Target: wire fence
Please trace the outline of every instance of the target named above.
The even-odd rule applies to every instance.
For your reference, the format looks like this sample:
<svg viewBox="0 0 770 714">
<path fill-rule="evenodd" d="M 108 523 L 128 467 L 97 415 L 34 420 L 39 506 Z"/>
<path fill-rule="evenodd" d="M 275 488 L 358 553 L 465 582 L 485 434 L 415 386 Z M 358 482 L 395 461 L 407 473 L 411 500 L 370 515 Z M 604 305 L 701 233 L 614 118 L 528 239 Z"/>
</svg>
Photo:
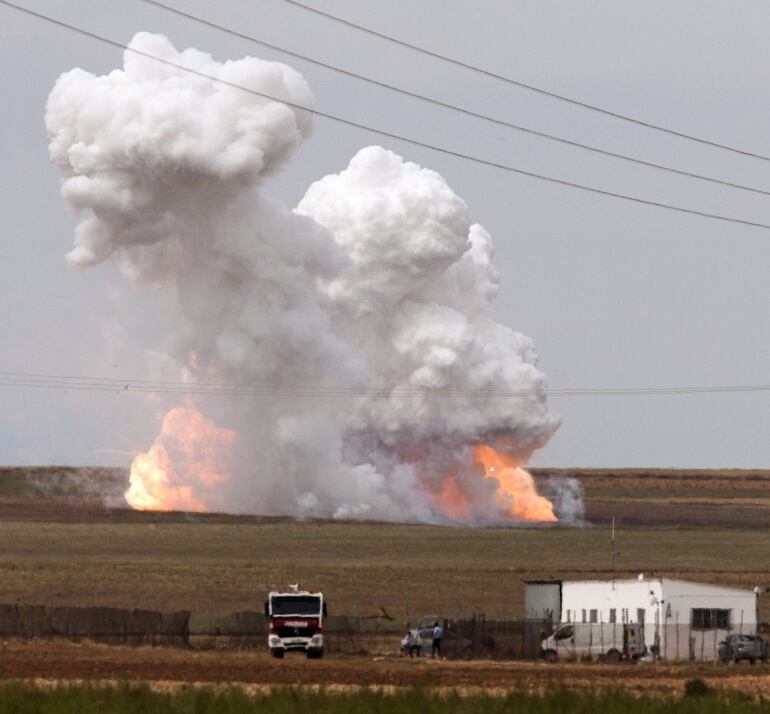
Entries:
<svg viewBox="0 0 770 714">
<path fill-rule="evenodd" d="M 323 622 L 328 651 L 352 654 L 397 654 L 406 632 L 416 639 L 411 655 L 430 656 L 433 652 L 433 627 L 437 621 L 443 628 L 439 656 L 451 659 L 530 659 L 616 661 L 624 660 L 709 661 L 734 659 L 736 645 L 728 640 L 731 636 L 769 634 L 767 625 L 758 625 L 741 611 L 735 621 L 719 627 L 699 627 L 690 622 L 681 622 L 677 612 L 661 623 L 605 622 L 555 623 L 549 620 L 489 618 L 482 613 L 466 617 L 441 617 L 433 615 L 398 620 L 383 610 L 378 616 L 352 615 L 329 615 Z M 56 607 L 36 605 L 0 604 L 0 635 L 23 638 L 52 637 L 83 638 L 139 644 L 166 644 L 183 646 L 241 648 L 265 648 L 269 622 L 262 611 L 244 610 L 216 614 L 211 611 L 187 611 L 169 612 L 101 607 Z M 740 657 L 752 660 L 768 658 L 767 646 L 760 640 L 744 640 Z"/>
</svg>

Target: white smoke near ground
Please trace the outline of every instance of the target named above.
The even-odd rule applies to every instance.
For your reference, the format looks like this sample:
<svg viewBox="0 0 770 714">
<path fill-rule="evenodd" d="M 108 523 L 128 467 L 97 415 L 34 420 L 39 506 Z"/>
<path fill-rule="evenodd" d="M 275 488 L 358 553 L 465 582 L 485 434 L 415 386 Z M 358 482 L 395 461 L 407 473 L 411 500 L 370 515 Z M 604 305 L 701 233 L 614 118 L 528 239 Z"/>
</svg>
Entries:
<svg viewBox="0 0 770 714">
<path fill-rule="evenodd" d="M 492 320 L 490 306 L 499 288 L 490 234 L 470 221 L 468 208 L 440 176 L 375 145 L 360 150 L 343 171 L 313 183 L 294 212 L 260 192 L 261 179 L 278 169 L 310 131 L 311 113 L 279 101 L 310 108 L 314 99 L 304 79 L 288 65 L 249 58 L 221 63 L 194 49 L 178 52 L 164 36 L 139 33 L 124 54 L 124 67 L 100 78 L 78 68 L 62 75 L 49 96 L 46 117 L 51 157 L 63 173 L 62 196 L 80 218 L 68 261 L 75 267 L 92 267 L 112 257 L 132 284 L 171 284 L 177 297 L 166 345 L 147 344 L 148 354 L 166 353 L 192 388 L 183 405 L 167 414 L 158 441 L 135 469 L 127 499 L 138 506 L 395 520 L 446 521 L 461 502 L 466 522 L 498 522 L 501 518 L 500 477 L 474 459 L 474 447 L 485 443 L 500 452 L 508 469 L 527 462 L 534 450 L 543 446 L 559 425 L 545 405 L 545 378 L 538 370 L 532 340 Z M 259 393 L 204 396 L 195 384 L 249 385 Z M 131 48 L 195 70 L 195 74 L 132 52 Z"/>
<path fill-rule="evenodd" d="M 554 506 L 554 510 L 560 521 L 569 525 L 584 524 L 585 515 L 584 490 L 578 478 L 568 474 L 551 475 L 546 482 L 543 494 L 549 498 Z"/>
</svg>

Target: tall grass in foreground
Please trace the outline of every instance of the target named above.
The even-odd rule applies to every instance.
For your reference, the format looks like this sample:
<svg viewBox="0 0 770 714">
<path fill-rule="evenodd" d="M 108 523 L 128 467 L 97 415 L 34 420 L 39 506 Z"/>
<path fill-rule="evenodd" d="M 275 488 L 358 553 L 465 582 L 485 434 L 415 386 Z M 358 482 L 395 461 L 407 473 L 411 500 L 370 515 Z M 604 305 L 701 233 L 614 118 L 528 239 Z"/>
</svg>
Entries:
<svg viewBox="0 0 770 714">
<path fill-rule="evenodd" d="M 411 689 L 392 694 L 367 691 L 345 694 L 286 689 L 266 695 L 249 696 L 237 688 L 220 691 L 189 687 L 171 694 L 154 692 L 148 686 L 95 687 L 80 685 L 41 689 L 21 684 L 0 685 L 0 713 L 5 714 L 152 714 L 156 713 L 187 714 L 238 714 L 253 712 L 268 714 L 455 714 L 566 714 L 592 714 L 596 713 L 641 714 L 673 713 L 694 714 L 728 713 L 741 714 L 770 713 L 770 700 L 753 701 L 739 696 L 724 697 L 712 693 L 670 698 L 636 697 L 617 691 L 595 693 L 559 691 L 543 695 L 513 693 L 503 698 L 480 696 L 439 695 L 423 689 Z"/>
</svg>

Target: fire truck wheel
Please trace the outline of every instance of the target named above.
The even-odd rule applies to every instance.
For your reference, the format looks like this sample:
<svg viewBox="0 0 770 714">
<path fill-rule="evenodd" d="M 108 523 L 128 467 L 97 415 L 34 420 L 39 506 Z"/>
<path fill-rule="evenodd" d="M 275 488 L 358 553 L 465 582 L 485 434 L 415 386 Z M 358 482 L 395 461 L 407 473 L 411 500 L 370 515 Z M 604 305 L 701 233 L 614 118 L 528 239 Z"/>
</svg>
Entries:
<svg viewBox="0 0 770 714">
<path fill-rule="evenodd" d="M 544 660 L 549 663 L 556 663 L 558 660 L 558 654 L 556 650 L 550 649 L 544 650 L 543 656 Z"/>
<path fill-rule="evenodd" d="M 283 649 L 273 649 L 272 648 L 271 653 L 274 658 L 282 659 L 283 658 L 285 653 Z"/>
<path fill-rule="evenodd" d="M 621 656 L 620 652 L 616 649 L 610 649 L 605 656 L 605 662 L 615 664 L 621 662 Z"/>
</svg>

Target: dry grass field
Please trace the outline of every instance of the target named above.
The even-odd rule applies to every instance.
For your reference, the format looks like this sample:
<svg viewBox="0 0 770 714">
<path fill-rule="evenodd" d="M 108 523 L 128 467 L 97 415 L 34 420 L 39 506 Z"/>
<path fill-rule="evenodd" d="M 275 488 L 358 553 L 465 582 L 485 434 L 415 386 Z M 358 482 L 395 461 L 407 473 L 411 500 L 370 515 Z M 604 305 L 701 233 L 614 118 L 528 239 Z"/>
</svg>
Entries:
<svg viewBox="0 0 770 714">
<path fill-rule="evenodd" d="M 594 524 L 605 523 L 614 515 L 629 525 L 719 526 L 745 528 L 770 528 L 770 470 L 709 469 L 574 469 L 561 473 L 550 469 L 531 469 L 537 481 L 545 487 L 553 475 L 568 474 L 579 480 L 585 494 L 586 516 Z"/>
<path fill-rule="evenodd" d="M 552 577 L 578 578 L 605 577 L 609 571 L 609 535 L 605 528 L 468 529 L 372 523 L 305 522 L 192 518 L 184 523 L 164 515 L 124 524 L 114 513 L 103 521 L 80 523 L 3 520 L 0 524 L 0 602 L 88 605 L 224 611 L 259 608 L 266 590 L 297 581 L 325 591 L 336 613 L 371 615 L 382 605 L 394 616 L 435 612 L 504 614 L 511 617 L 522 611 L 522 580 Z M 770 585 L 770 531 L 726 529 L 619 528 L 617 532 L 619 575 L 643 572 L 686 577 L 753 587 Z"/>
<path fill-rule="evenodd" d="M 502 696 L 511 691 L 545 693 L 567 688 L 573 691 L 597 691 L 621 686 L 628 694 L 660 696 L 681 695 L 688 680 L 698 677 L 716 691 L 738 691 L 751 698 L 766 694 L 770 685 L 770 669 L 766 666 L 745 665 L 733 667 L 688 664 L 616 665 L 577 663 L 554 666 L 539 662 L 444 661 L 427 658 L 414 659 L 335 656 L 311 662 L 298 654 L 277 662 L 264 651 L 203 651 L 148 647 L 134 648 L 58 641 L 0 644 L 0 679 L 41 678 L 46 680 L 149 681 L 169 689 L 184 683 L 241 683 L 253 692 L 261 685 L 266 688 L 290 685 L 327 686 L 339 692 L 369 686 L 393 689 L 424 687 L 439 691 Z M 566 711 L 561 706 L 547 711 Z"/>
<path fill-rule="evenodd" d="M 641 572 L 763 589 L 760 604 L 762 619 L 770 620 L 770 532 L 770 509 L 762 505 L 770 493 L 770 472 L 573 471 L 585 488 L 587 521 L 582 527 L 468 528 L 357 522 L 307 521 L 217 514 L 145 513 L 106 507 L 102 501 L 118 502 L 126 474 L 116 470 L 0 469 L 0 602 L 55 605 L 103 605 L 211 613 L 260 608 L 266 591 L 294 582 L 326 591 L 333 613 L 374 617 L 384 609 L 395 618 L 433 613 L 517 617 L 523 612 L 523 579 L 608 577 L 610 570 L 609 516 L 616 515 L 617 576 L 632 576 Z M 538 470 L 536 479 L 547 479 L 550 473 Z"/>
</svg>

